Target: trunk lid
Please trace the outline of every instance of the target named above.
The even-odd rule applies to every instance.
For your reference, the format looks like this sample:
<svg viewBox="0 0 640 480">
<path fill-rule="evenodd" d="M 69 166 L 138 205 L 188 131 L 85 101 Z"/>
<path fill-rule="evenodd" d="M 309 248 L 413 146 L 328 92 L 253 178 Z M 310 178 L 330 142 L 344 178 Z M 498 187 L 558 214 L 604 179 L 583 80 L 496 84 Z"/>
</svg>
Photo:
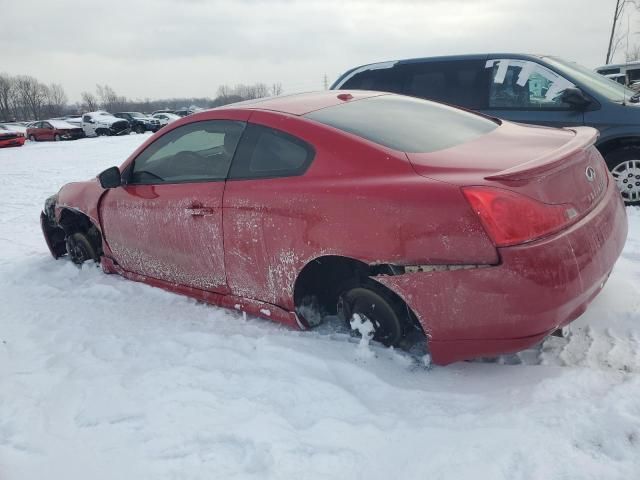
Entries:
<svg viewBox="0 0 640 480">
<path fill-rule="evenodd" d="M 521 125 L 504 121 L 501 126 L 483 137 L 448 149 L 430 153 L 407 153 L 408 157 L 417 173 L 423 176 L 463 186 L 479 185 L 503 188 L 550 205 L 569 205 L 581 216 L 596 205 L 606 190 L 609 174 L 601 155 L 593 146 L 598 134 L 597 130 L 587 127 L 576 127 L 561 129 Z"/>
</svg>

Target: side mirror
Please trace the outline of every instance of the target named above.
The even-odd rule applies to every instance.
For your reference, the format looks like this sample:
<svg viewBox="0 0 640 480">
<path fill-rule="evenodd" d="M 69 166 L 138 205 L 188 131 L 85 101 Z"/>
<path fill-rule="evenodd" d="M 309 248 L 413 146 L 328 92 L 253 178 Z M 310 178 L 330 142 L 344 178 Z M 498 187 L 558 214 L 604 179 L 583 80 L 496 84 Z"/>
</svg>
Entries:
<svg viewBox="0 0 640 480">
<path fill-rule="evenodd" d="M 577 109 L 582 109 L 588 106 L 591 102 L 578 87 L 570 87 L 565 89 L 562 93 L 560 98 L 564 103 L 568 104 Z"/>
<path fill-rule="evenodd" d="M 106 189 L 114 188 L 118 187 L 122 185 L 121 173 L 118 167 L 114 166 L 107 169 L 100 173 L 98 176 L 99 181 L 102 187 Z"/>
</svg>

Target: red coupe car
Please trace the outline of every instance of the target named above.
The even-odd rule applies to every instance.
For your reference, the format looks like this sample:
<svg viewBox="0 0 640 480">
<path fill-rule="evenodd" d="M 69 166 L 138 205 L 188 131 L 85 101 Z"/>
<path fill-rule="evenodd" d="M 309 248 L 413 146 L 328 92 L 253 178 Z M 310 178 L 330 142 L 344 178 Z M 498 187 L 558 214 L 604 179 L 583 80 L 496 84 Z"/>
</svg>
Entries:
<svg viewBox="0 0 640 480">
<path fill-rule="evenodd" d="M 4 147 L 19 146 L 24 145 L 25 141 L 25 137 L 23 133 L 17 131 L 3 125 L 0 125 L 0 148 Z"/>
<path fill-rule="evenodd" d="M 81 127 L 74 125 L 62 120 L 48 120 L 35 123 L 27 129 L 27 136 L 30 141 L 56 141 L 77 139 L 86 137 Z"/>
<path fill-rule="evenodd" d="M 205 111 L 176 121 L 152 136 L 121 165 L 104 171 L 96 179 L 67 185 L 47 201 L 40 220 L 48 246 L 55 258 L 68 254 L 73 262 L 99 261 L 105 271 L 303 329 L 312 328 L 327 314 L 336 314 L 344 320 L 370 321 L 375 341 L 395 346 L 422 331 L 434 362 L 443 364 L 462 359 L 517 351 L 533 345 L 581 315 L 605 283 L 626 241 L 627 221 L 620 194 L 594 144 L 598 132 L 591 128 L 556 129 L 519 125 L 412 97 L 363 91 L 332 91 L 274 98 Z"/>
</svg>

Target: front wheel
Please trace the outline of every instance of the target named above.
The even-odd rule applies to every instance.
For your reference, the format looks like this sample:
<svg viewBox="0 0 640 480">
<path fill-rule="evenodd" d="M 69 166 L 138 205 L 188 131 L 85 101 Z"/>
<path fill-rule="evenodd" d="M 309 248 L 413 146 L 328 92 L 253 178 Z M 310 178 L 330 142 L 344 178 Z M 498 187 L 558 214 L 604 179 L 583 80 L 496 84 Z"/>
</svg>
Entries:
<svg viewBox="0 0 640 480">
<path fill-rule="evenodd" d="M 33 135 L 29 135 L 29 139 L 31 142 L 35 142 L 37 141 L 35 136 Z"/>
<path fill-rule="evenodd" d="M 60 141 L 61 139 L 60 135 L 59 134 L 55 134 L 54 139 L 54 141 Z"/>
<path fill-rule="evenodd" d="M 625 147 L 613 151 L 606 155 L 605 159 L 609 169 L 620 191 L 626 205 L 640 205 L 640 148 L 636 147 Z"/>
<path fill-rule="evenodd" d="M 94 260 L 96 263 L 99 262 L 99 258 L 95 250 L 87 236 L 82 233 L 74 233 L 66 238 L 66 246 L 67 252 L 72 262 L 79 265 L 89 260 Z"/>
<path fill-rule="evenodd" d="M 362 322 L 370 321 L 372 329 L 372 339 L 388 346 L 398 346 L 404 334 L 404 322 L 401 320 L 402 316 L 392 300 L 372 287 L 359 286 L 348 290 L 339 296 L 337 308 L 339 317 L 348 324 L 357 315 Z"/>
<path fill-rule="evenodd" d="M 146 130 L 144 126 L 142 125 L 138 125 L 137 127 L 136 125 L 135 131 L 137 134 L 141 134 L 145 133 Z"/>
</svg>

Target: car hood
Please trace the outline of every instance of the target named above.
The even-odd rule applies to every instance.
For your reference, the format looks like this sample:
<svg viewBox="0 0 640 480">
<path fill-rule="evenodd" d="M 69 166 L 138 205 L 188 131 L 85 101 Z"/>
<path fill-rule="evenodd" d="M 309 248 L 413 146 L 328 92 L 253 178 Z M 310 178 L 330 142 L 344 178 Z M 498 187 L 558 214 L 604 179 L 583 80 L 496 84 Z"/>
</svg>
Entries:
<svg viewBox="0 0 640 480">
<path fill-rule="evenodd" d="M 124 121 L 126 122 L 128 120 L 112 116 L 108 116 L 104 115 L 105 116 L 99 116 L 93 117 L 93 118 L 97 123 L 105 125 L 111 125 L 117 122 Z"/>
</svg>

